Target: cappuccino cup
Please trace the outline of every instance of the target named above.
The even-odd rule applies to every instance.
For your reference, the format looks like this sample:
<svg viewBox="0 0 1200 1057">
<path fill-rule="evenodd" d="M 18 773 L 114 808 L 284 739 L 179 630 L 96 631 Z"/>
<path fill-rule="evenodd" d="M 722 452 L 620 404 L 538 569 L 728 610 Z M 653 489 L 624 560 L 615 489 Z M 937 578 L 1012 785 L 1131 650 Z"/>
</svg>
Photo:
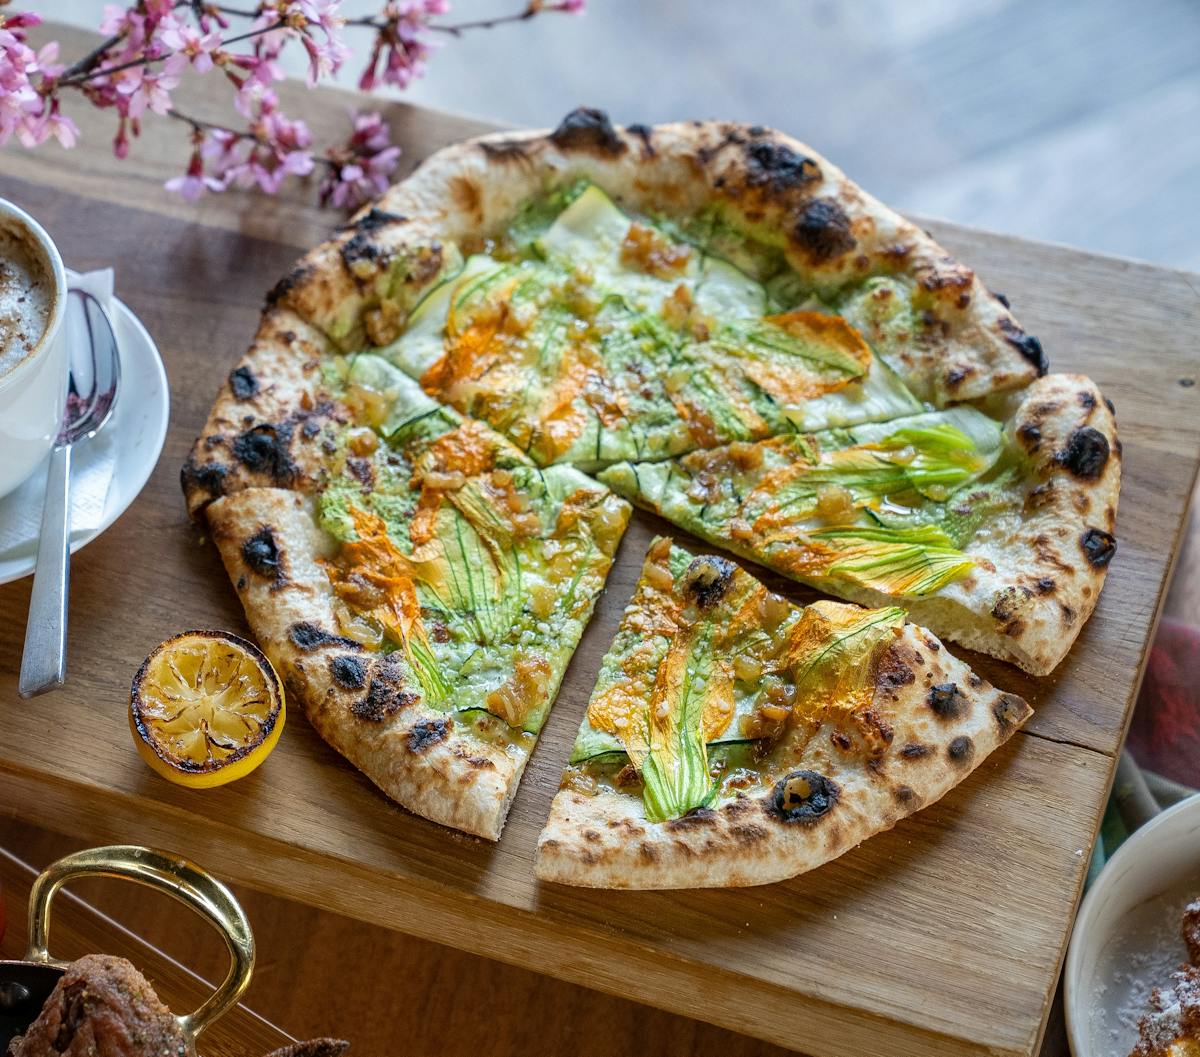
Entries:
<svg viewBox="0 0 1200 1057">
<path fill-rule="evenodd" d="M 45 230 L 28 213 L 0 198 L 0 496 L 6 495 L 23 482 L 42 462 L 57 438 L 63 413 L 67 379 L 67 351 L 63 325 L 67 294 L 67 281 L 60 254 Z"/>
</svg>

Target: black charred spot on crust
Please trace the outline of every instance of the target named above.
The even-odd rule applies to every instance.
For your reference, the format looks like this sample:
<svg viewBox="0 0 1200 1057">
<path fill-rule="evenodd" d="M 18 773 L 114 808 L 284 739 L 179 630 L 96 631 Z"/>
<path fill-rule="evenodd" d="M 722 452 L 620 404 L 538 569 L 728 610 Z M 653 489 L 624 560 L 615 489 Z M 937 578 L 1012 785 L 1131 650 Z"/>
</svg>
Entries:
<svg viewBox="0 0 1200 1057">
<path fill-rule="evenodd" d="M 974 752 L 974 746 L 970 736 L 960 735 L 952 740 L 947 747 L 947 756 L 954 763 L 964 764 L 970 761 Z"/>
<path fill-rule="evenodd" d="M 716 818 L 716 812 L 709 808 L 700 806 L 693 808 L 680 817 L 668 821 L 664 824 L 668 830 L 690 829 L 699 826 L 710 826 Z"/>
<path fill-rule="evenodd" d="M 855 248 L 856 242 L 851 230 L 850 218 L 833 198 L 817 198 L 806 204 L 792 230 L 793 241 L 805 252 L 813 263 L 823 263 L 847 253 Z"/>
<path fill-rule="evenodd" d="M 359 232 L 372 232 L 391 225 L 406 222 L 407 218 L 402 215 L 388 212 L 373 206 L 367 213 L 345 226 L 343 230 L 355 230 Z"/>
<path fill-rule="evenodd" d="M 180 479 L 182 488 L 185 494 L 194 490 L 206 493 L 212 500 L 224 494 L 224 480 L 228 471 L 226 466 L 214 462 L 199 464 L 190 455 L 181 469 Z"/>
<path fill-rule="evenodd" d="M 767 802 L 767 813 L 787 823 L 811 824 L 831 811 L 840 798 L 841 790 L 837 783 L 820 773 L 809 770 L 797 770 L 786 775 L 776 783 Z"/>
<path fill-rule="evenodd" d="M 1012 585 L 1002 589 L 998 594 L 990 612 L 997 621 L 1011 621 L 1032 595 L 1029 589 L 1020 585 Z"/>
<path fill-rule="evenodd" d="M 1033 587 L 1034 593 L 1040 596 L 1046 596 L 1055 592 L 1057 585 L 1053 578 L 1049 577 L 1041 577 L 1035 582 Z"/>
<path fill-rule="evenodd" d="M 453 721 L 448 717 L 438 717 L 433 719 L 418 721 L 409 731 L 407 744 L 410 751 L 414 753 L 419 753 L 447 739 Z"/>
<path fill-rule="evenodd" d="M 326 645 L 335 645 L 351 650 L 361 652 L 362 648 L 361 644 L 351 639 L 328 632 L 311 622 L 296 622 L 288 630 L 289 639 L 300 650 L 310 652 Z"/>
<path fill-rule="evenodd" d="M 405 687 L 403 671 L 399 663 L 389 657 L 382 659 L 374 668 L 366 695 L 350 707 L 356 717 L 371 722 L 380 722 L 417 701 L 417 695 Z"/>
<path fill-rule="evenodd" d="M 330 672 L 335 683 L 344 689 L 351 690 L 361 690 L 366 682 L 366 667 L 360 658 L 350 655 L 338 655 L 330 659 Z"/>
<path fill-rule="evenodd" d="M 685 597 L 704 610 L 710 609 L 721 600 L 731 585 L 737 566 L 730 560 L 717 556 L 701 556 L 693 560 L 685 571 L 681 579 L 681 589 Z"/>
<path fill-rule="evenodd" d="M 618 156 L 628 149 L 627 145 L 617 132 L 606 113 L 598 108 L 583 107 L 570 111 L 548 138 L 560 149 L 593 151 L 610 156 Z"/>
<path fill-rule="evenodd" d="M 1094 527 L 1088 527 L 1080 537 L 1080 545 L 1085 557 L 1091 566 L 1096 569 L 1105 568 L 1110 562 L 1115 554 L 1117 545 L 1115 537 L 1110 533 Z"/>
<path fill-rule="evenodd" d="M 967 702 L 954 682 L 931 686 L 927 696 L 927 702 L 932 711 L 939 717 L 943 719 L 954 719 L 962 715 Z"/>
<path fill-rule="evenodd" d="M 975 368 L 969 365 L 954 365 L 947 370 L 945 374 L 945 379 L 946 387 L 951 390 L 957 389 L 965 380 L 975 373 Z"/>
<path fill-rule="evenodd" d="M 299 287 L 311 279 L 314 273 L 313 265 L 304 264 L 297 267 L 280 279 L 268 293 L 266 299 L 266 303 L 268 307 L 276 305 Z"/>
<path fill-rule="evenodd" d="M 848 735 L 841 731 L 833 731 L 830 736 L 831 743 L 840 750 L 845 751 L 849 751 L 853 744 Z"/>
<path fill-rule="evenodd" d="M 264 525 L 244 542 L 241 549 L 243 561 L 255 573 L 278 583 L 284 576 L 281 555 L 271 526 Z"/>
<path fill-rule="evenodd" d="M 898 785 L 893 790 L 893 795 L 898 804 L 905 806 L 911 806 L 918 798 L 918 794 L 910 787 L 906 785 Z"/>
<path fill-rule="evenodd" d="M 1001 731 L 1006 732 L 1022 719 L 1027 713 L 1027 705 L 1023 699 L 1013 694 L 1003 693 L 995 702 L 992 709 L 993 714 Z"/>
<path fill-rule="evenodd" d="M 626 126 L 626 131 L 640 139 L 643 145 L 643 152 L 646 157 L 653 157 L 656 153 L 652 142 L 653 130 L 649 127 L 640 123 L 635 123 Z"/>
<path fill-rule="evenodd" d="M 277 425 L 265 423 L 254 426 L 237 436 L 231 446 L 232 455 L 251 471 L 269 476 L 274 483 L 284 485 L 292 483 L 296 475 L 296 467 L 291 458 L 289 450 L 294 428 L 292 423 L 284 422 Z"/>
<path fill-rule="evenodd" d="M 384 263 L 389 255 L 387 250 L 373 242 L 370 231 L 358 231 L 340 247 L 339 253 L 344 266 L 349 273 L 357 278 L 373 271 L 375 265 Z"/>
<path fill-rule="evenodd" d="M 751 142 L 746 148 L 746 183 L 753 187 L 766 186 L 777 193 L 806 185 L 821 179 L 821 171 L 816 162 L 798 153 L 787 146 L 769 141 Z"/>
<path fill-rule="evenodd" d="M 1036 368 L 1038 378 L 1048 373 L 1049 365 L 1048 360 L 1040 341 L 1035 336 L 1027 334 L 1020 326 L 1006 316 L 999 319 L 999 328 L 1005 339 L 1011 345 L 1028 361 Z"/>
<path fill-rule="evenodd" d="M 484 141 L 479 144 L 481 150 L 493 160 L 506 161 L 524 160 L 529 155 L 529 146 L 527 141 L 519 140 L 502 140 L 500 141 Z"/>
<path fill-rule="evenodd" d="M 1030 453 L 1036 452 L 1041 442 L 1041 431 L 1039 425 L 1033 422 L 1025 422 L 1016 430 L 1017 436 L 1025 450 Z"/>
<path fill-rule="evenodd" d="M 915 680 L 916 676 L 913 670 L 903 659 L 893 645 L 888 647 L 880 658 L 879 665 L 876 675 L 876 686 L 883 689 L 893 689 L 912 684 Z"/>
<path fill-rule="evenodd" d="M 259 384 L 258 380 L 249 366 L 243 365 L 234 369 L 229 376 L 229 384 L 234 397 L 240 401 L 244 401 L 253 397 L 259 390 Z"/>
<path fill-rule="evenodd" d="M 1077 398 L 1080 405 L 1084 410 L 1089 411 L 1093 410 L 1097 404 L 1094 395 L 1090 392 L 1084 390 L 1079 393 Z"/>
<path fill-rule="evenodd" d="M 746 137 L 739 131 L 735 129 L 726 132 L 719 142 L 711 146 L 703 146 L 697 149 L 697 158 L 702 165 L 706 166 L 725 149 L 733 145 L 739 145 L 746 142 Z M 716 186 L 723 186 L 723 179 L 716 181 Z M 698 128 L 700 123 L 696 123 Z"/>
<path fill-rule="evenodd" d="M 917 743 L 908 743 L 901 749 L 899 753 L 902 758 L 908 760 L 914 760 L 921 759 L 929 755 L 933 751 L 929 746 Z"/>
<path fill-rule="evenodd" d="M 1102 474 L 1110 453 L 1109 442 L 1103 433 L 1091 426 L 1083 426 L 1073 431 L 1069 436 L 1066 448 L 1056 456 L 1057 461 L 1072 474 L 1086 480 L 1096 479 Z"/>
<path fill-rule="evenodd" d="M 1011 307 L 1008 297 L 1001 292 L 991 291 L 992 296 L 1002 305 L 1007 309 Z"/>
</svg>

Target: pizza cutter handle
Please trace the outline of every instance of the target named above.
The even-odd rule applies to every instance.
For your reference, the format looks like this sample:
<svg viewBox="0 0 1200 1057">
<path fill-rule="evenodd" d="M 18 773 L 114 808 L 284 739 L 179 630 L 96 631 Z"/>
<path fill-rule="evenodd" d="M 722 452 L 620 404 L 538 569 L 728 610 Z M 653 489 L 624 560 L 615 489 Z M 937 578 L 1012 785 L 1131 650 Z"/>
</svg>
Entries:
<svg viewBox="0 0 1200 1057">
<path fill-rule="evenodd" d="M 236 1003 L 249 985 L 255 961 L 255 944 L 246 914 L 228 888 L 189 860 L 139 846 L 109 846 L 81 851 L 60 859 L 45 870 L 32 885 L 29 902 L 28 961 L 64 967 L 68 964 L 53 958 L 49 952 L 50 909 L 55 894 L 66 882 L 90 875 L 131 880 L 170 895 L 207 919 L 220 933 L 232 958 L 230 968 L 219 988 L 195 1012 L 175 1018 L 192 1040 Z"/>
</svg>

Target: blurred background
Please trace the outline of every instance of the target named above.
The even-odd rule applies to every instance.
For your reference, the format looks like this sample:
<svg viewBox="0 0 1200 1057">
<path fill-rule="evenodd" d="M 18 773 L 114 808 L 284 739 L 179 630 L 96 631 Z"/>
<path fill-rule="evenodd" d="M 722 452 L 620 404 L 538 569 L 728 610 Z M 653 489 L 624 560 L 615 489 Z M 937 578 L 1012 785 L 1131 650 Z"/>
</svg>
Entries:
<svg viewBox="0 0 1200 1057">
<path fill-rule="evenodd" d="M 902 210 L 1200 271 L 1200 4 L 1193 0 L 852 0 L 591 0 L 583 18 L 552 16 L 453 38 L 430 62 L 428 75 L 402 94 L 408 100 L 514 124 L 549 125 L 578 103 L 603 106 L 621 123 L 716 117 L 773 125 L 811 144 L 878 197 Z M 102 0 L 57 0 L 39 8 L 49 16 L 95 27 Z M 523 0 L 456 0 L 448 22 L 519 10 Z M 342 9 L 351 16 L 379 10 L 376 0 L 347 0 Z M 367 30 L 357 30 L 350 43 L 368 46 Z"/>
</svg>

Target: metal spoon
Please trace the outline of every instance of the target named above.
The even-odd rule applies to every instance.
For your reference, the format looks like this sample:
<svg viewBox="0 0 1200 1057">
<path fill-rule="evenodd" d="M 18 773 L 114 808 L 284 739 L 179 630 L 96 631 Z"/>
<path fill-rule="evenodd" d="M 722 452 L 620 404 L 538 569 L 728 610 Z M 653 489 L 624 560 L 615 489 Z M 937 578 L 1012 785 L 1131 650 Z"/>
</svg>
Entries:
<svg viewBox="0 0 1200 1057">
<path fill-rule="evenodd" d="M 67 309 L 66 336 L 68 343 L 69 377 L 62 427 L 51 454 L 32 592 L 19 680 L 19 694 L 26 699 L 63 684 L 66 676 L 67 605 L 69 586 L 70 496 L 70 464 L 73 445 L 94 436 L 110 417 L 116 398 L 120 374 L 117 343 L 111 323 L 101 303 L 87 291 L 70 290 Z"/>
</svg>

